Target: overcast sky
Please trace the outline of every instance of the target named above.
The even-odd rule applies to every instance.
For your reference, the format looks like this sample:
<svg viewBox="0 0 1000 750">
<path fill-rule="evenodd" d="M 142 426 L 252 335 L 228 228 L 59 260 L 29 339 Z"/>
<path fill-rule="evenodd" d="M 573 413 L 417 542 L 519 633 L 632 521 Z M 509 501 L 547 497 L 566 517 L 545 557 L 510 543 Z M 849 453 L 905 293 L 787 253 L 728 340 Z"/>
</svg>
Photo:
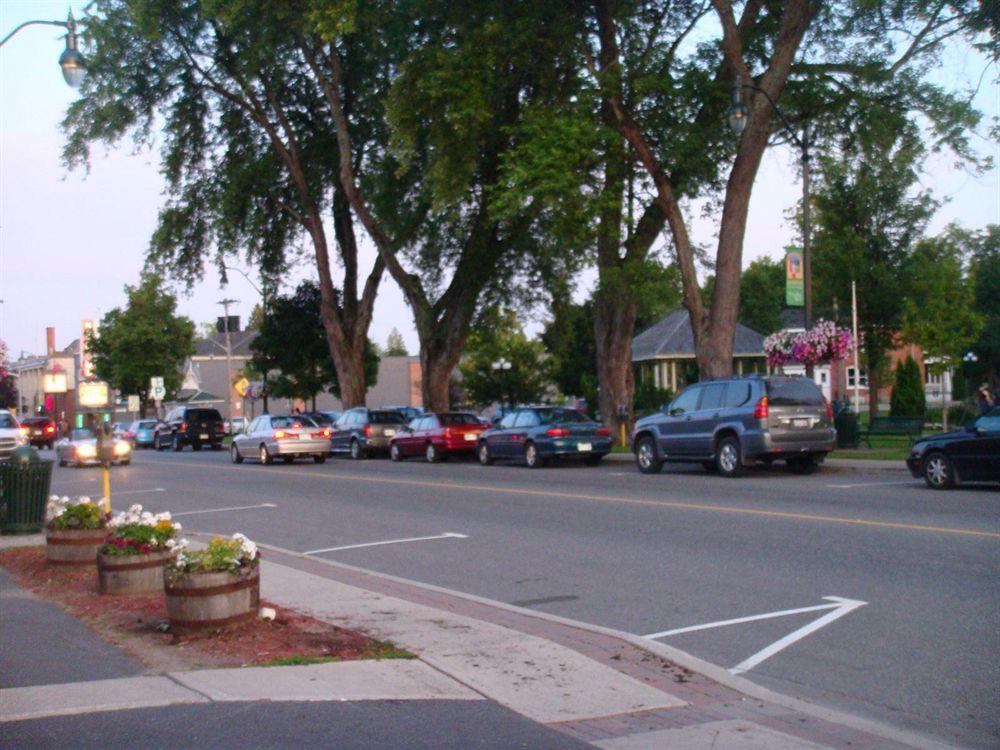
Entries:
<svg viewBox="0 0 1000 750">
<path fill-rule="evenodd" d="M 45 327 L 55 326 L 60 348 L 79 336 L 81 318 L 97 318 L 124 302 L 123 285 L 136 283 L 164 193 L 156 153 L 131 153 L 129 145 L 107 153 L 95 148 L 90 172 L 67 172 L 59 160 L 64 139 L 58 124 L 76 93 L 64 83 L 57 62 L 64 45 L 60 28 L 34 25 L 23 30 L 0 50 L 0 300 L 0 338 L 7 340 L 13 360 L 22 352 L 43 353 Z M 752 199 L 744 255 L 745 264 L 762 255 L 781 256 L 793 233 L 785 215 L 802 194 L 793 154 L 773 149 L 765 155 Z M 950 158 L 941 155 L 928 161 L 921 181 L 946 203 L 929 227 L 932 234 L 953 220 L 970 229 L 1000 222 L 1000 170 L 976 177 L 954 167 Z M 234 311 L 245 319 L 260 296 L 239 274 L 231 274 L 228 288 L 222 289 L 213 270 L 188 296 L 180 294 L 179 310 L 197 323 L 212 321 L 222 310 L 216 303 L 225 296 L 240 300 Z M 411 315 L 398 289 L 387 275 L 381 287 L 370 335 L 383 346 L 391 328 L 399 328 L 413 354 L 418 348 Z M 67 13 L 67 2 L 42 0 L 0 0 L 0 36 L 28 19 L 63 20 Z M 972 89 L 978 83 L 986 61 L 966 50 L 950 50 L 937 80 L 950 87 Z M 975 102 L 987 116 L 1000 114 L 1000 88 L 992 83 L 994 68 L 983 81 Z M 712 243 L 713 221 L 698 219 L 692 227 L 695 241 Z M 978 149 L 1000 161 L 997 144 L 974 136 Z M 288 281 L 288 287 L 314 273 L 304 265 Z M 366 240 L 363 251 L 368 268 L 375 252 Z M 81 18 L 84 2 L 72 2 L 75 14 Z M 592 273 L 583 280 L 581 295 L 593 281 Z"/>
</svg>

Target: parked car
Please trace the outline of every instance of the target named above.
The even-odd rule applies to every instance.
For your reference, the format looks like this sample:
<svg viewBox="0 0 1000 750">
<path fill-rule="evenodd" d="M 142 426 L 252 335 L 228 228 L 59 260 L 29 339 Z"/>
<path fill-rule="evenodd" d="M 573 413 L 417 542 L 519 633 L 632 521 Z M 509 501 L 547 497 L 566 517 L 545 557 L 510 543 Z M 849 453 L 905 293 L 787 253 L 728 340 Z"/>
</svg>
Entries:
<svg viewBox="0 0 1000 750">
<path fill-rule="evenodd" d="M 185 445 L 190 445 L 195 452 L 207 445 L 214 450 L 222 450 L 222 441 L 226 434 L 224 422 L 218 410 L 213 408 L 180 406 L 175 408 L 168 413 L 161 424 L 157 427 L 154 439 L 154 447 L 158 450 L 170 448 L 175 451 L 181 451 Z"/>
<path fill-rule="evenodd" d="M 396 411 L 402 414 L 406 420 L 408 422 L 424 414 L 424 410 L 420 407 L 400 405 L 390 405 L 379 407 L 385 411 Z"/>
<path fill-rule="evenodd" d="M 247 417 L 233 417 L 232 420 L 227 420 L 224 422 L 224 426 L 226 434 L 235 434 L 244 431 L 248 423 Z"/>
<path fill-rule="evenodd" d="M 933 489 L 950 489 L 966 482 L 1000 482 L 1000 407 L 995 407 L 962 430 L 922 438 L 915 442 L 906 463 L 913 476 L 924 479 L 927 485 Z"/>
<path fill-rule="evenodd" d="M 332 427 L 336 422 L 340 415 L 334 412 L 313 411 L 315 412 L 305 412 L 301 415 L 311 419 L 318 425 L 325 427 Z"/>
<path fill-rule="evenodd" d="M 464 454 L 471 455 L 475 453 L 479 437 L 486 428 L 474 414 L 454 412 L 425 414 L 414 419 L 389 441 L 390 456 L 395 462 L 407 457 L 424 456 L 428 462 L 433 463 L 446 459 L 449 455 Z"/>
<path fill-rule="evenodd" d="M 125 440 L 131 444 L 134 435 L 130 429 L 131 423 L 116 422 L 112 424 L 112 434 L 116 439 Z"/>
<path fill-rule="evenodd" d="M 768 463 L 782 458 L 793 472 L 811 473 L 835 446 L 836 438 L 831 407 L 816 384 L 804 377 L 770 376 L 749 376 L 696 383 L 685 389 L 661 412 L 638 420 L 633 435 L 633 446 L 639 470 L 644 473 L 658 473 L 664 462 L 696 462 L 725 476 L 735 476 L 758 459 Z"/>
<path fill-rule="evenodd" d="M 335 453 L 348 453 L 353 459 L 362 459 L 376 452 L 388 453 L 390 440 L 409 422 L 399 411 L 373 410 L 362 407 L 345 411 L 332 428 L 331 451 Z"/>
<path fill-rule="evenodd" d="M 283 459 L 285 463 L 293 463 L 296 458 L 311 457 L 317 463 L 324 463 L 329 452 L 331 430 L 302 415 L 262 415 L 254 419 L 243 432 L 234 436 L 230 449 L 233 463 L 242 463 L 245 458 L 256 457 L 261 464 L 270 465 L 276 457 Z"/>
<path fill-rule="evenodd" d="M 129 430 L 132 434 L 132 442 L 133 448 L 148 448 L 153 447 L 154 443 L 156 429 L 159 423 L 157 420 L 152 419 L 136 420 L 129 426 Z"/>
<path fill-rule="evenodd" d="M 28 444 L 28 437 L 23 430 L 17 419 L 8 410 L 0 409 L 0 460 L 9 460 L 17 447 Z"/>
<path fill-rule="evenodd" d="M 52 449 L 57 439 L 57 427 L 53 419 L 49 416 L 26 417 L 19 423 L 22 431 L 26 436 L 30 445 L 40 447 L 46 447 Z"/>
<path fill-rule="evenodd" d="M 610 430 L 577 410 L 563 407 L 533 406 L 514 410 L 506 414 L 496 426 L 483 432 L 477 444 L 477 452 L 481 465 L 491 465 L 495 459 L 522 459 L 529 468 L 541 467 L 552 458 L 581 458 L 589 465 L 597 465 L 612 449 Z"/>
<path fill-rule="evenodd" d="M 58 441 L 55 446 L 57 460 L 60 466 L 72 464 L 78 468 L 88 465 L 98 465 L 100 461 L 96 437 L 90 428 L 79 428 L 72 430 L 69 436 Z M 113 444 L 114 463 L 122 465 L 129 465 L 131 458 L 131 446 L 129 442 L 112 436 Z"/>
</svg>

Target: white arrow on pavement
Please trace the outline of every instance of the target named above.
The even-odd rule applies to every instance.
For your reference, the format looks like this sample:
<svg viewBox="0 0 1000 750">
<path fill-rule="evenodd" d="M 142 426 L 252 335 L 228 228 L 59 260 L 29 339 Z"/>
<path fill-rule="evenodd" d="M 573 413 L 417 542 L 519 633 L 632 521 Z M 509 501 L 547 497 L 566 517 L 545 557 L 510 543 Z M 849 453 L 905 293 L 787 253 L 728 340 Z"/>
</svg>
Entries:
<svg viewBox="0 0 1000 750">
<path fill-rule="evenodd" d="M 468 535 L 452 532 L 444 532 L 443 534 L 431 536 L 408 538 L 367 543 L 358 544 L 327 548 L 312 550 L 301 553 L 303 555 L 310 555 L 329 552 L 402 543 L 452 538 L 463 539 L 468 538 Z"/>
<path fill-rule="evenodd" d="M 761 614 L 664 631 L 647 635 L 647 638 L 656 639 L 679 634 L 799 614 L 816 611 L 831 610 L 830 612 L 787 635 L 729 670 L 733 674 L 745 673 L 769 658 L 810 634 L 831 623 L 858 608 L 867 604 L 867 602 L 826 595 L 823 599 L 832 603 Z"/>
</svg>

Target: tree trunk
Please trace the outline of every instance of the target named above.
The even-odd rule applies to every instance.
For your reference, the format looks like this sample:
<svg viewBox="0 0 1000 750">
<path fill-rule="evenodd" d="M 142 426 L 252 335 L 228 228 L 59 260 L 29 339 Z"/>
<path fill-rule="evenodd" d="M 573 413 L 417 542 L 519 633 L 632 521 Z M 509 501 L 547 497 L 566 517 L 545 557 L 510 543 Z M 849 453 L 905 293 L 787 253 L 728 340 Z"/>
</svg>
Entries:
<svg viewBox="0 0 1000 750">
<path fill-rule="evenodd" d="M 598 291 L 595 301 L 594 326 L 599 387 L 598 402 L 601 419 L 610 430 L 614 441 L 619 441 L 622 425 L 629 432 L 634 417 L 634 374 L 631 358 L 631 349 L 636 313 L 636 301 L 631 291 L 619 288 L 613 293 Z"/>
</svg>

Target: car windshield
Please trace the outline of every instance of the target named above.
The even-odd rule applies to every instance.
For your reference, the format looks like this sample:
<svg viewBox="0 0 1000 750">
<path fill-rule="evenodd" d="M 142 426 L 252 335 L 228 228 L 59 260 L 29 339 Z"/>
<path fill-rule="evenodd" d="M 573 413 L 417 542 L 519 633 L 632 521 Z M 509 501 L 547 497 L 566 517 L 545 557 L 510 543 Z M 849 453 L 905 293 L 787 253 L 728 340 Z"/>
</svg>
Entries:
<svg viewBox="0 0 1000 750">
<path fill-rule="evenodd" d="M 540 417 L 543 424 L 558 422 L 586 423 L 591 421 L 588 417 L 579 411 L 574 409 L 558 408 L 542 409 L 535 410 Z"/>
<path fill-rule="evenodd" d="M 147 420 L 145 421 L 141 421 L 137 423 L 136 429 L 150 429 L 156 426 L 156 420 Z"/>
<path fill-rule="evenodd" d="M 16 421 L 11 415 L 7 414 L 2 414 L 0 417 L 0 429 L 15 429 L 19 426 Z"/>
<path fill-rule="evenodd" d="M 768 403 L 772 406 L 821 406 L 824 402 L 823 395 L 817 386 L 807 379 L 798 377 L 789 377 L 787 378 L 774 378 L 767 381 Z"/>
<path fill-rule="evenodd" d="M 185 414 L 186 420 L 209 421 L 213 420 L 220 421 L 222 420 L 220 413 L 215 409 L 189 409 Z"/>
<path fill-rule="evenodd" d="M 276 416 L 271 418 L 271 424 L 272 428 L 289 428 L 312 427 L 317 427 L 316 423 L 311 419 L 304 415 L 296 415 L 294 416 Z"/>
<path fill-rule="evenodd" d="M 333 420 L 325 414 L 321 413 L 310 413 L 308 416 L 318 425 L 323 426 L 332 424 Z"/>
<path fill-rule="evenodd" d="M 439 416 L 439 420 L 443 426 L 474 425 L 479 424 L 479 420 L 472 414 L 455 413 L 451 414 L 443 414 Z"/>
<path fill-rule="evenodd" d="M 72 432 L 71 439 L 75 441 L 78 440 L 84 440 L 93 438 L 93 432 L 88 428 L 81 428 L 77 429 L 73 429 Z"/>
<path fill-rule="evenodd" d="M 391 424 L 396 423 L 401 424 L 407 421 L 405 417 L 398 411 L 372 411 L 370 414 L 370 422 L 373 424 Z"/>
</svg>

